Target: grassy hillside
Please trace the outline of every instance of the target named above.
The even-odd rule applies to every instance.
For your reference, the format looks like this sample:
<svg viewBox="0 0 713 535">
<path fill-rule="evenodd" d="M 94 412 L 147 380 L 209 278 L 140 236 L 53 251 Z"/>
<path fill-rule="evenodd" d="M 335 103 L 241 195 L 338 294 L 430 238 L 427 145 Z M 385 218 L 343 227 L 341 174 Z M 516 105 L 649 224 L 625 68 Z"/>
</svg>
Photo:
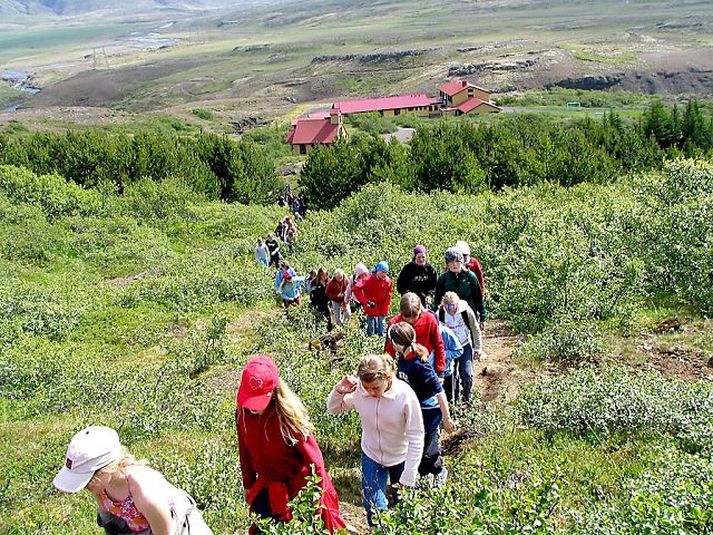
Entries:
<svg viewBox="0 0 713 535">
<path fill-rule="evenodd" d="M 436 6 L 422 0 L 359 3 L 333 0 L 328 2 L 281 2 L 186 17 L 179 15 L 132 19 L 123 33 L 91 30 L 116 18 L 86 19 L 86 36 L 66 36 L 66 42 L 42 51 L 37 49 L 44 35 L 8 35 L 15 45 L 3 48 L 3 60 L 13 67 L 35 70 L 44 90 L 30 105 L 109 106 L 135 110 L 179 108 L 189 102 L 206 101 L 231 109 L 230 116 L 284 116 L 294 110 L 294 102 L 312 106 L 344 96 L 393 94 L 401 92 L 435 92 L 438 84 L 452 77 L 466 77 L 502 93 L 557 84 L 588 89 L 611 89 L 673 94 L 684 93 L 709 94 L 712 7 L 709 2 L 690 0 L 682 2 L 601 0 L 586 2 L 520 0 L 516 1 L 466 2 Z M 107 62 L 101 61 L 98 72 L 85 56 L 96 46 L 107 47 Z M 136 43 L 133 32 L 168 40 L 163 47 Z"/>
<path fill-rule="evenodd" d="M 323 264 L 332 269 L 386 258 L 393 267 L 408 261 L 413 243 L 425 243 L 436 266 L 441 252 L 457 239 L 467 239 L 485 267 L 494 322 L 486 330 L 486 353 L 476 381 L 484 403 L 474 410 L 455 410 L 462 431 L 446 439 L 451 483 L 445 490 L 419 493 L 382 522 L 379 533 L 432 532 L 573 533 L 636 533 L 644 523 L 657 533 L 704 533 L 710 524 L 711 434 L 711 324 L 702 314 L 713 307 L 710 246 L 713 171 L 709 163 L 684 161 L 669 164 L 664 171 L 607 185 L 581 185 L 568 190 L 551 185 L 476 196 L 446 194 L 408 195 L 391 186 L 371 185 L 330 212 L 311 212 L 289 257 L 300 272 Z M 105 188 L 87 191 L 56 176 L 37 176 L 15 167 L 0 167 L 0 348 L 0 443 L 6 456 L 0 461 L 0 532 L 17 533 L 90 533 L 94 522 L 89 495 L 60 495 L 49 486 L 72 432 L 93 422 L 116 426 L 127 444 L 195 496 L 216 533 L 243 533 L 247 524 L 232 417 L 239 369 L 254 352 L 274 354 L 286 379 L 306 403 L 350 522 L 363 526 L 358 494 L 358 423 L 356 417 L 336 418 L 326 414 L 325 399 L 331 385 L 353 369 L 360 355 L 380 349 L 380 341 L 366 338 L 353 321 L 335 355 L 311 342 L 325 329 L 304 307 L 285 317 L 272 301 L 271 273 L 252 262 L 253 239 L 271 230 L 281 213 L 278 208 L 230 205 L 202 200 L 175 183 L 158 185 L 145 181 L 128 187 L 120 197 Z M 522 333 L 519 341 L 505 325 Z"/>
</svg>

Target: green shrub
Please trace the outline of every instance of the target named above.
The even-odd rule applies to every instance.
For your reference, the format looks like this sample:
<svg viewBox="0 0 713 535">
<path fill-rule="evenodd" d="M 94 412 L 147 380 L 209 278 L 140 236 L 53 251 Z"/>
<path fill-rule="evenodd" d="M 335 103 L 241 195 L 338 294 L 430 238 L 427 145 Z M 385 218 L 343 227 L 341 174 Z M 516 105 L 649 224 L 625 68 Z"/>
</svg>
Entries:
<svg viewBox="0 0 713 535">
<path fill-rule="evenodd" d="M 547 360 L 559 362 L 566 364 L 575 364 L 585 361 L 591 361 L 598 357 L 607 354 L 607 349 L 597 326 L 590 321 L 578 321 L 568 317 L 559 317 L 542 331 L 530 338 L 522 345 L 516 348 L 514 355 L 518 357 L 539 360 Z"/>
<path fill-rule="evenodd" d="M 197 108 L 192 110 L 193 115 L 203 120 L 210 121 L 214 120 L 214 114 L 210 110 L 203 108 Z"/>
<path fill-rule="evenodd" d="M 561 377 L 547 378 L 525 389 L 517 401 L 517 409 L 521 419 L 527 425 L 554 433 L 561 431 L 582 434 L 606 435 L 612 433 L 667 433 L 675 437 L 686 447 L 692 450 L 709 449 L 713 435 L 713 384 L 709 382 L 687 383 L 681 380 L 667 379 L 656 372 L 638 373 L 629 372 L 623 367 L 606 367 L 601 369 L 587 368 L 573 371 Z"/>
</svg>

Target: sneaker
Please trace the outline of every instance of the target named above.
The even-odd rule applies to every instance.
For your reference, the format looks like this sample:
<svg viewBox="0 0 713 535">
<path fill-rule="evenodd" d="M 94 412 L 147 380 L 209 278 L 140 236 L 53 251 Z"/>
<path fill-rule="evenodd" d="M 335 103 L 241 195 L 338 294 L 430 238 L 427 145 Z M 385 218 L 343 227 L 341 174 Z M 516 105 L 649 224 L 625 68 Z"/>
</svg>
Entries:
<svg viewBox="0 0 713 535">
<path fill-rule="evenodd" d="M 435 486 L 436 488 L 440 488 L 444 486 L 446 482 L 448 474 L 448 470 L 447 469 L 444 465 L 439 473 L 435 477 Z"/>
</svg>

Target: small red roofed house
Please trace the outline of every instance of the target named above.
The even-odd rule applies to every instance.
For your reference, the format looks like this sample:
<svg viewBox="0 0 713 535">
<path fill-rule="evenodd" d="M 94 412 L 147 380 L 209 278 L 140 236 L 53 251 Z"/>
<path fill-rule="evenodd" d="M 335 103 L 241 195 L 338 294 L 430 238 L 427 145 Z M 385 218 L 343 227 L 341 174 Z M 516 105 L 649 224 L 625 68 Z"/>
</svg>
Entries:
<svg viewBox="0 0 713 535">
<path fill-rule="evenodd" d="M 502 111 L 502 110 L 491 102 L 491 93 L 487 90 L 463 80 L 455 80 L 442 85 L 439 89 L 443 115 L 461 115 L 471 113 L 489 113 Z"/>
<path fill-rule="evenodd" d="M 287 137 L 287 142 L 292 146 L 294 155 L 304 155 L 308 154 L 310 150 L 317 146 L 327 146 L 332 144 L 338 139 L 348 135 L 343 123 L 343 116 L 339 109 L 333 108 L 328 112 L 320 112 L 309 114 L 292 122 Z"/>
<path fill-rule="evenodd" d="M 333 109 L 339 109 L 344 116 L 361 113 L 377 112 L 382 116 L 392 117 L 407 113 L 427 117 L 431 115 L 438 115 L 440 107 L 440 99 L 433 98 L 423 94 L 408 95 L 337 101 L 333 105 Z"/>
</svg>

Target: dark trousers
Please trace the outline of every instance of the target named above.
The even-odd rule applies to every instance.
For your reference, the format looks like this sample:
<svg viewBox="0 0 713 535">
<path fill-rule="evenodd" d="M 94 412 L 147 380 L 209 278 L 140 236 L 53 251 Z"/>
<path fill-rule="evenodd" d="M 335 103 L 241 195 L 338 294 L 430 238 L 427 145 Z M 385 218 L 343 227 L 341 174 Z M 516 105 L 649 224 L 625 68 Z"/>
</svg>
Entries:
<svg viewBox="0 0 713 535">
<path fill-rule="evenodd" d="M 437 426 L 436 428 L 425 433 L 424 448 L 422 458 L 418 470 L 420 475 L 433 474 L 438 474 L 441 472 L 443 465 L 441 454 L 439 441 L 440 437 L 439 427 Z"/>
<path fill-rule="evenodd" d="M 472 344 L 468 344 L 463 347 L 463 354 L 457 359 L 453 360 L 454 368 L 452 376 L 453 386 L 453 400 L 457 401 L 461 394 L 464 402 L 469 406 L 471 403 L 471 395 L 473 384 L 473 365 Z"/>
</svg>

